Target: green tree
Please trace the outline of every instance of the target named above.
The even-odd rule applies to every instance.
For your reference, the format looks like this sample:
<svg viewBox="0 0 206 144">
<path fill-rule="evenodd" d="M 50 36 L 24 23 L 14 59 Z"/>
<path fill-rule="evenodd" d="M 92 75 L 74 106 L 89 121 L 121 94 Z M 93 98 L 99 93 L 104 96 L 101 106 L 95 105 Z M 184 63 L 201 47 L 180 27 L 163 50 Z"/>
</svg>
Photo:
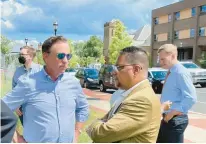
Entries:
<svg viewBox="0 0 206 144">
<path fill-rule="evenodd" d="M 132 40 L 129 36 L 129 35 L 126 30 L 126 28 L 123 23 L 119 20 L 115 20 L 114 23 L 114 34 L 112 38 L 112 42 L 109 48 L 109 63 L 113 64 L 115 63 L 117 58 L 120 51 L 121 50 L 126 47 L 131 45 L 132 44 Z"/>
<path fill-rule="evenodd" d="M 36 56 L 34 60 L 34 62 L 39 64 L 44 65 L 45 64 L 42 56 L 42 52 L 41 51 L 37 51 Z"/>
<path fill-rule="evenodd" d="M 99 58 L 101 55 L 103 51 L 103 43 L 102 41 L 99 37 L 95 36 L 91 36 L 89 40 L 88 40 L 83 48 L 83 56 L 86 57 L 90 57 Z"/>
<path fill-rule="evenodd" d="M 2 54 L 6 54 L 10 53 L 12 49 L 10 43 L 11 45 L 11 41 L 5 37 L 6 36 L 1 35 L 0 43 L 1 47 L 1 52 Z"/>
<path fill-rule="evenodd" d="M 75 54 L 79 57 L 83 57 L 84 55 L 84 51 L 83 50 L 86 44 L 86 42 L 75 42 L 73 43 Z"/>
</svg>

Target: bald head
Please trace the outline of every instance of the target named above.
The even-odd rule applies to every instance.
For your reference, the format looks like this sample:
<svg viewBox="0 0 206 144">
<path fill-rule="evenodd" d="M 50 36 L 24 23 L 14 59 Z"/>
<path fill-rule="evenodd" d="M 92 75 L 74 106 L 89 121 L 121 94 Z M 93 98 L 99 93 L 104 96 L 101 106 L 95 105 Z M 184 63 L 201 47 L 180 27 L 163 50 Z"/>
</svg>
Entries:
<svg viewBox="0 0 206 144">
<path fill-rule="evenodd" d="M 120 55 L 124 55 L 127 63 L 130 64 L 137 64 L 141 65 L 144 70 L 147 70 L 149 66 L 149 64 L 148 55 L 146 51 L 141 48 L 135 47 L 137 46 L 129 46 L 131 47 L 127 47 L 121 50 Z"/>
</svg>

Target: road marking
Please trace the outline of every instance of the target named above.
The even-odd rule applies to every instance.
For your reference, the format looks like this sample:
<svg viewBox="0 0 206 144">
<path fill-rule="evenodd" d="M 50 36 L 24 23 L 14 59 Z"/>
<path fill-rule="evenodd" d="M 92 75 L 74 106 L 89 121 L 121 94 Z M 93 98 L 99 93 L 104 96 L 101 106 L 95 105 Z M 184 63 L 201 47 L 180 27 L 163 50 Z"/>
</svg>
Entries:
<svg viewBox="0 0 206 144">
<path fill-rule="evenodd" d="M 201 115 L 206 116 L 206 114 L 198 112 L 196 112 L 191 110 L 188 112 Z"/>
<path fill-rule="evenodd" d="M 206 102 L 197 101 L 197 103 L 206 104 Z"/>
</svg>

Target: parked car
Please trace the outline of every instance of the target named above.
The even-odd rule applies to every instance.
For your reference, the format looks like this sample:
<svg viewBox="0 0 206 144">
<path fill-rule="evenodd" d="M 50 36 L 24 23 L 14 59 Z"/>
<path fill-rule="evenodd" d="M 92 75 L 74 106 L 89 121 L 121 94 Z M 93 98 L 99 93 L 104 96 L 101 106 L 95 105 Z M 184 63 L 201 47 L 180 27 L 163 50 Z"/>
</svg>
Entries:
<svg viewBox="0 0 206 144">
<path fill-rule="evenodd" d="M 193 84 L 200 84 L 201 86 L 202 87 L 206 87 L 206 69 L 200 68 L 199 66 L 192 62 L 179 62 L 186 68 L 187 68 L 191 75 L 193 80 Z"/>
<path fill-rule="evenodd" d="M 68 70 L 67 68 L 65 72 L 67 72 L 74 76 L 75 76 L 75 75 L 77 72 L 77 70 L 73 68 L 68 68 Z"/>
<path fill-rule="evenodd" d="M 162 89 L 164 82 L 165 79 L 167 74 L 167 70 L 160 68 L 150 68 L 148 71 L 148 78 L 153 89 L 155 93 L 160 94 L 161 94 L 162 90 Z"/>
<path fill-rule="evenodd" d="M 103 92 L 107 90 L 108 89 L 117 89 L 117 87 L 115 85 L 115 79 L 111 72 L 111 69 L 113 69 L 112 65 L 102 65 L 99 72 L 99 81 L 100 91 Z"/>
<path fill-rule="evenodd" d="M 80 80 L 80 83 L 82 87 L 86 88 L 93 87 L 97 87 L 99 86 L 98 79 L 99 71 L 97 69 L 89 68 L 81 68 L 83 69 L 79 69 L 79 70 L 76 74 L 75 76 Z"/>
</svg>

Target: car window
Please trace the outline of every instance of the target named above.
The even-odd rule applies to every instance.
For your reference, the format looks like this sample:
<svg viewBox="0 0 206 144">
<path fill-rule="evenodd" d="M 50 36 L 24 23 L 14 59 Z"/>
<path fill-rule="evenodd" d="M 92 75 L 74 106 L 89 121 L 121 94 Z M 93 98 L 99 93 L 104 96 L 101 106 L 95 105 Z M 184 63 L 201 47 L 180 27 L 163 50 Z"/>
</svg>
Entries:
<svg viewBox="0 0 206 144">
<path fill-rule="evenodd" d="M 98 75 L 98 70 L 94 69 L 86 69 L 85 72 L 85 74 L 90 75 L 88 76 L 94 75 Z"/>
<path fill-rule="evenodd" d="M 153 77 L 151 75 L 149 71 L 148 73 L 148 77 L 151 78 Z"/>
<path fill-rule="evenodd" d="M 160 79 L 164 79 L 166 77 L 167 73 L 167 71 L 152 71 L 152 74 L 154 78 Z"/>
<path fill-rule="evenodd" d="M 182 65 L 186 68 L 199 68 L 196 64 L 192 63 L 183 63 Z"/>
<path fill-rule="evenodd" d="M 104 73 L 104 66 L 102 66 L 100 70 L 100 73 Z"/>
</svg>

